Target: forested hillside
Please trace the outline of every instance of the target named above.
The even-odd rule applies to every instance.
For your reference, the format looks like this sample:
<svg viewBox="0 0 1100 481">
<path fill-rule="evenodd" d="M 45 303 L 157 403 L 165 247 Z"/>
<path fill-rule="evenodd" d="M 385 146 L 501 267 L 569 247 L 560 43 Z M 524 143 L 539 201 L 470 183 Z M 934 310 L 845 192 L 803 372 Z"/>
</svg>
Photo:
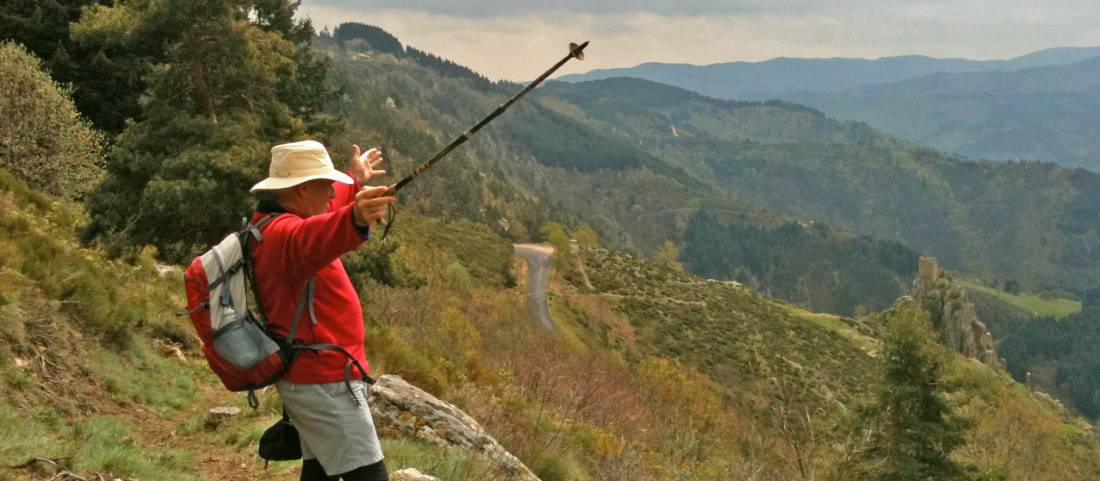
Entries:
<svg viewBox="0 0 1100 481">
<path fill-rule="evenodd" d="M 413 210 L 440 216 L 461 216 L 494 226 L 499 233 L 520 241 L 538 237 L 538 225 L 550 219 L 574 228 L 585 224 L 596 230 L 605 245 L 651 254 L 666 240 L 680 242 L 696 214 L 703 211 L 720 223 L 768 233 L 795 221 L 729 197 L 720 186 L 698 177 L 694 168 L 630 138 L 617 138 L 587 124 L 592 120 L 581 111 L 542 95 L 538 103 L 521 103 L 479 134 L 432 174 L 419 178 L 401 202 Z M 348 24 L 318 42 L 333 63 L 335 77 L 347 95 L 331 111 L 350 120 L 338 144 L 365 138 L 384 146 L 395 173 L 404 174 L 520 89 L 518 85 L 489 83 L 475 73 L 439 59 L 394 50 L 398 40 L 378 30 Z M 712 268 L 695 272 L 718 278 L 752 278 L 754 287 L 814 308 L 850 314 L 859 305 L 878 310 L 887 306 L 911 283 L 914 262 L 894 262 L 863 246 L 870 240 L 818 225 L 803 243 L 752 241 L 752 265 L 739 257 L 716 259 L 682 258 L 693 269 L 709 263 Z M 741 126 L 757 135 L 781 140 L 810 134 L 823 140 L 875 135 L 864 126 L 831 123 L 803 108 L 778 103 L 773 117 Z M 809 255 L 818 261 L 811 266 L 788 261 Z M 897 244 L 900 257 L 914 260 L 917 254 Z M 864 279 L 885 281 L 868 290 Z M 719 120 L 712 127 L 718 133 L 729 127 Z M 723 236 L 719 248 L 734 240 Z M 845 273 L 837 279 L 832 273 L 837 268 Z"/>
<path fill-rule="evenodd" d="M 973 276 L 1017 281 L 1024 289 L 1064 288 L 1079 293 L 1099 282 L 1098 231 L 1100 220 L 1095 215 L 1100 187 L 1100 176 L 1081 170 L 1072 170 L 1045 163 L 973 161 L 928 149 L 879 133 L 865 124 L 835 121 L 812 109 L 780 102 L 751 103 L 716 100 L 671 87 L 637 79 L 612 79 L 574 84 L 555 83 L 540 91 L 539 101 L 621 142 L 636 145 L 733 199 L 749 205 L 904 244 L 917 251 L 937 255 L 945 266 Z"/>
</svg>

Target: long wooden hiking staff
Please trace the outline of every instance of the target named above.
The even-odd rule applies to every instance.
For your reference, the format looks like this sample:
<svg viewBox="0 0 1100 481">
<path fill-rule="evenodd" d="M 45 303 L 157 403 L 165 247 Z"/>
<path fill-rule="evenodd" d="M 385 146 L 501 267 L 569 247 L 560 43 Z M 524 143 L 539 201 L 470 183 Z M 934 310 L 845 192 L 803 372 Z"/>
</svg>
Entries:
<svg viewBox="0 0 1100 481">
<path fill-rule="evenodd" d="M 575 43 L 569 43 L 569 53 L 548 70 L 541 75 L 469 130 L 462 134 L 428 160 L 415 168 L 414 172 L 390 187 L 386 194 L 391 196 L 427 170 L 457 147 L 467 141 L 483 127 L 500 115 L 512 105 L 532 90 L 572 58 L 579 60 L 584 60 L 583 50 L 588 46 L 589 42 L 585 41 L 579 45 Z"/>
</svg>

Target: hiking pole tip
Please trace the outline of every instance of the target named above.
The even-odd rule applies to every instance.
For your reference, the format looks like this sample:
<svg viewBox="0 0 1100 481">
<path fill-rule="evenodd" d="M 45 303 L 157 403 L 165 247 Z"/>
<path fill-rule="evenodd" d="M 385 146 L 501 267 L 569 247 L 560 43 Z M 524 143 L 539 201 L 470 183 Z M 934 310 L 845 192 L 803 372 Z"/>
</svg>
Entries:
<svg viewBox="0 0 1100 481">
<path fill-rule="evenodd" d="M 586 41 L 579 45 L 575 43 L 570 43 L 569 45 L 570 55 L 580 61 L 584 61 L 584 56 L 583 51 L 588 45 L 590 41 Z"/>
</svg>

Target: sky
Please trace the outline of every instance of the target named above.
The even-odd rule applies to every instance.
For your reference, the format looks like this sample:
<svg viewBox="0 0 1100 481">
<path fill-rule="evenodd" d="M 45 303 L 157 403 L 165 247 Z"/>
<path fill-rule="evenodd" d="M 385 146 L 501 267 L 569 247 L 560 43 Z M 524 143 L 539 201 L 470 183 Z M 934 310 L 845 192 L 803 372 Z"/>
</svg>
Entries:
<svg viewBox="0 0 1100 481">
<path fill-rule="evenodd" d="M 566 54 L 569 42 L 591 41 L 584 63 L 568 63 L 558 74 L 577 73 L 600 68 L 628 67 L 647 62 L 685 63 L 701 65 L 735 61 L 757 61 L 780 57 L 847 57 L 870 58 L 911 54 L 968 59 L 1006 59 L 1046 48 L 1068 46 L 1100 46 L 1100 0 L 910 0 L 787 0 L 765 1 L 729 0 L 657 0 L 643 1 L 515 0 L 459 1 L 437 0 L 303 0 L 298 13 L 312 19 L 317 30 L 351 21 L 372 24 L 393 34 L 404 43 L 463 64 L 494 80 L 531 80 Z"/>
</svg>

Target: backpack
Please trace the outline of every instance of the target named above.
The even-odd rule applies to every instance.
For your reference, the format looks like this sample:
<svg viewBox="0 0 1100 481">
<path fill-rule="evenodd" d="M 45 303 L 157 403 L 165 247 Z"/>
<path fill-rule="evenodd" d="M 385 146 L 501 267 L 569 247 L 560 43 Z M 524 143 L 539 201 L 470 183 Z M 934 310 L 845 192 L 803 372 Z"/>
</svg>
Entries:
<svg viewBox="0 0 1100 481">
<path fill-rule="evenodd" d="M 248 391 L 248 404 L 255 409 L 259 405 L 254 390 L 274 384 L 289 368 L 301 350 L 331 350 L 343 353 L 349 360 L 345 367 L 345 382 L 350 390 L 350 379 L 353 367 L 358 369 L 364 381 L 374 383 L 358 361 L 342 347 L 334 344 L 305 344 L 295 338 L 301 317 L 307 311 L 312 322 L 316 323 L 313 301 L 315 278 L 310 277 L 301 295 L 287 336 L 279 336 L 270 330 L 263 315 L 259 296 L 253 277 L 251 250 L 254 243 L 263 241 L 262 228 L 279 214 L 268 214 L 253 224 L 244 220 L 242 229 L 225 237 L 220 243 L 193 260 L 185 272 L 184 281 L 190 318 L 203 345 L 202 352 L 210 367 L 230 391 L 239 392 Z M 250 286 L 260 316 L 254 315 L 247 302 Z"/>
</svg>

